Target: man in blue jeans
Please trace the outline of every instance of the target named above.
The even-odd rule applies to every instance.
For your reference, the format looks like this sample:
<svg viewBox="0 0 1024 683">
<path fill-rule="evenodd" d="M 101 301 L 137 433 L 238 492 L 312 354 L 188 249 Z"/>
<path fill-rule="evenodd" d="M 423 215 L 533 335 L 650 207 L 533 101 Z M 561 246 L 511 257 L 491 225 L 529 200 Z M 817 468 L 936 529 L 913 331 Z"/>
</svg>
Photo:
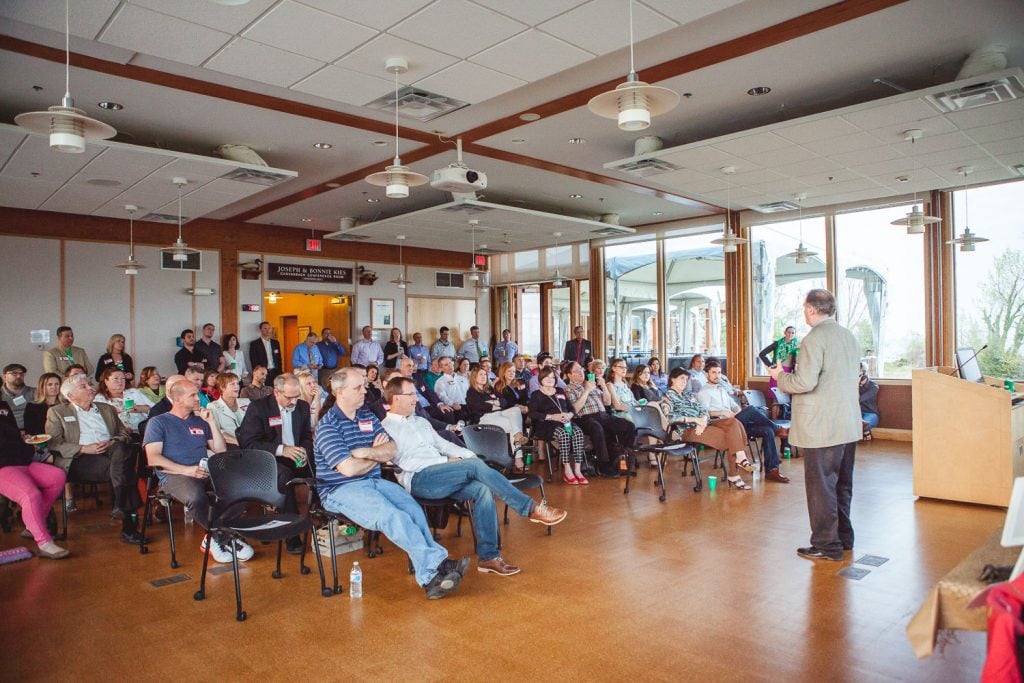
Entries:
<svg viewBox="0 0 1024 683">
<path fill-rule="evenodd" d="M 363 406 L 366 388 L 365 372 L 359 368 L 347 367 L 337 371 L 331 378 L 331 388 L 337 402 L 318 424 L 314 442 L 314 456 L 321 500 L 326 509 L 343 514 L 363 528 L 381 531 L 408 554 L 413 565 L 417 582 L 424 588 L 428 600 L 446 597 L 457 588 L 469 563 L 468 557 L 458 561 L 448 559 L 446 550 L 434 540 L 422 510 L 409 493 L 401 487 L 381 478 L 380 462 L 391 462 L 397 451 L 396 445 L 389 437 L 374 414 Z"/>
<path fill-rule="evenodd" d="M 426 420 L 415 415 L 417 400 L 415 385 L 410 379 L 399 376 L 391 379 L 385 387 L 384 398 L 391 408 L 381 424 L 398 446 L 394 461 L 402 470 L 400 481 L 413 496 L 430 499 L 450 498 L 474 501 L 473 516 L 477 539 L 478 571 L 503 576 L 510 576 L 520 572 L 520 568 L 505 561 L 498 552 L 498 526 L 494 495 L 498 496 L 519 514 L 533 522 L 550 526 L 560 523 L 568 514 L 563 510 L 548 506 L 545 501 L 538 503 L 514 487 L 506 477 L 467 450 L 441 438 Z"/>
</svg>

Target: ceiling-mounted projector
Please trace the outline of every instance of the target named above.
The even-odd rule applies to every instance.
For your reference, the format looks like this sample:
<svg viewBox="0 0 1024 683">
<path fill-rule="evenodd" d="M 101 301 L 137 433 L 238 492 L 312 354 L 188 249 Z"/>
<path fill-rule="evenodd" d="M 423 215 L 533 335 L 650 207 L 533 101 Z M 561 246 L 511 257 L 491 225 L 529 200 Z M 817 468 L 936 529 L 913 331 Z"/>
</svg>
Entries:
<svg viewBox="0 0 1024 683">
<path fill-rule="evenodd" d="M 443 191 L 456 193 L 460 192 L 467 193 L 486 189 L 487 185 L 486 175 L 482 172 L 477 171 L 460 166 L 455 165 L 433 171 L 430 184 L 432 188 Z"/>
</svg>

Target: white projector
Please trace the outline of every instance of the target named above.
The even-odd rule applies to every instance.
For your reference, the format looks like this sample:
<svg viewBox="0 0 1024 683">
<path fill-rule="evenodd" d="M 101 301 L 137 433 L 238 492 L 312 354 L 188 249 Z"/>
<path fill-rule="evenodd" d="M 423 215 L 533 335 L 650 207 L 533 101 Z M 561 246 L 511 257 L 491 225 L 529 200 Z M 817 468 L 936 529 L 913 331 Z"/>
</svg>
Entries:
<svg viewBox="0 0 1024 683">
<path fill-rule="evenodd" d="M 460 192 L 467 193 L 486 189 L 487 185 L 486 175 L 482 172 L 456 166 L 450 166 L 445 168 L 434 170 L 431 176 L 431 187 L 438 190 L 456 193 Z"/>
</svg>

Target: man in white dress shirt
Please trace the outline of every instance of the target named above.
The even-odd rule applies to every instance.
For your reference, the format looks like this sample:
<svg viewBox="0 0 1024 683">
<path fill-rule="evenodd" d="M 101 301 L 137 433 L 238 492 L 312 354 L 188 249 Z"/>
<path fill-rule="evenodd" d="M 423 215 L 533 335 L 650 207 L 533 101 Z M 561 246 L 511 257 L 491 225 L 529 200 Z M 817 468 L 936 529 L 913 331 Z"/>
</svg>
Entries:
<svg viewBox="0 0 1024 683">
<path fill-rule="evenodd" d="M 471 363 L 478 363 L 484 358 L 488 357 L 488 349 L 486 341 L 480 341 L 480 331 L 479 327 L 474 325 L 470 329 L 470 338 L 465 341 L 461 346 L 459 350 L 459 355 L 470 360 Z"/>
<path fill-rule="evenodd" d="M 439 359 L 439 365 L 443 374 L 435 383 L 434 390 L 443 403 L 448 405 L 458 414 L 466 403 L 466 397 L 469 387 L 468 380 L 464 376 L 454 373 L 454 365 L 452 357 L 444 356 Z"/>
<path fill-rule="evenodd" d="M 560 523 L 567 515 L 566 511 L 547 506 L 546 502 L 535 503 L 531 498 L 514 487 L 506 477 L 469 451 L 441 438 L 426 420 L 415 415 L 417 397 L 414 383 L 406 377 L 395 377 L 386 384 L 384 396 L 391 409 L 381 424 L 398 446 L 393 462 L 402 469 L 398 481 L 415 497 L 433 499 L 450 497 L 459 500 L 473 500 L 472 512 L 477 539 L 478 571 L 503 576 L 510 576 L 520 572 L 520 568 L 506 562 L 498 553 L 498 526 L 494 495 L 498 496 L 520 515 L 534 522 L 550 526 Z"/>
<path fill-rule="evenodd" d="M 383 367 L 384 357 L 383 350 L 379 343 L 372 338 L 372 329 L 369 325 L 362 328 L 362 338 L 353 345 L 351 356 L 351 364 L 366 367 L 371 364 L 375 364 L 379 367 Z"/>
</svg>

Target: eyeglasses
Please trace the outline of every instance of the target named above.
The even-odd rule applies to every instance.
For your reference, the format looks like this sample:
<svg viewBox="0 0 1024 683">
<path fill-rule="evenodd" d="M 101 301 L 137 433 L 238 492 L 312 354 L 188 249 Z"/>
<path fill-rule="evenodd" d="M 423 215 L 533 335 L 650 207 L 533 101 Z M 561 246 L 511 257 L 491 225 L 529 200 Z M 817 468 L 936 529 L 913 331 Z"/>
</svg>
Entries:
<svg viewBox="0 0 1024 683">
<path fill-rule="evenodd" d="M 301 394 L 290 395 L 281 393 L 281 397 L 286 399 L 289 400 L 296 400 L 300 398 Z"/>
</svg>

